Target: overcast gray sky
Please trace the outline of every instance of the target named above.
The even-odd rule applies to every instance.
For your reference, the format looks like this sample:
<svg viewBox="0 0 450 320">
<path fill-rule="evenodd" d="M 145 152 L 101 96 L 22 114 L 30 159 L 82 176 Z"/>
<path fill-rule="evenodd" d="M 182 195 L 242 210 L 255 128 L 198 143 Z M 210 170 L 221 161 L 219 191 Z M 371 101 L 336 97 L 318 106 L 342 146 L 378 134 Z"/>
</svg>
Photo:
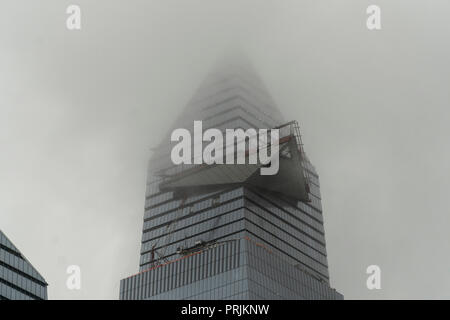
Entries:
<svg viewBox="0 0 450 320">
<path fill-rule="evenodd" d="M 375 0 L 272 0 L 268 1 L 224 0 L 81 1 L 49 0 L 34 1 L 2 0 L 0 17 L 0 227 L 49 282 L 49 299 L 118 299 L 119 279 L 137 272 L 145 191 L 146 165 L 152 147 L 159 143 L 172 119 L 182 109 L 212 66 L 229 48 L 242 48 L 254 64 L 286 119 L 300 121 L 306 151 L 320 174 L 331 284 L 348 298 L 450 298 L 450 218 L 449 207 L 450 183 L 449 109 L 450 47 L 449 1 Z M 66 7 L 71 4 L 81 5 L 83 29 L 74 32 L 66 29 Z M 380 5 L 382 12 L 382 31 L 369 31 L 366 27 L 366 7 L 371 4 Z M 79 292 L 66 289 L 66 267 L 72 264 L 80 265 L 82 273 L 82 287 Z M 382 272 L 382 289 L 369 291 L 366 287 L 366 267 L 372 264 L 380 265 Z"/>
</svg>

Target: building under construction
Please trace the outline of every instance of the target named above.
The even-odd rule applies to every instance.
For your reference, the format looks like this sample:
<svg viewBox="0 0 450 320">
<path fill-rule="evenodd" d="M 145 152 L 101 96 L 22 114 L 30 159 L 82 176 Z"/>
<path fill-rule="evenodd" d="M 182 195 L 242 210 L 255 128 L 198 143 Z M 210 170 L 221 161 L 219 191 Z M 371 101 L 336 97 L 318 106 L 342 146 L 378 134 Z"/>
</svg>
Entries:
<svg viewBox="0 0 450 320">
<path fill-rule="evenodd" d="M 170 157 L 172 146 L 169 133 L 166 140 L 157 147 L 149 164 L 139 273 L 122 280 L 120 284 L 120 299 L 343 299 L 342 295 L 330 287 L 318 175 L 304 153 L 298 124 L 294 121 L 285 121 L 259 79 L 248 66 L 233 62 L 225 65 L 208 76 L 173 127 L 191 129 L 194 120 L 203 120 L 203 128 L 216 128 L 221 130 L 238 128 L 279 129 L 279 172 L 275 175 L 260 175 L 260 168 L 267 164 L 253 164 L 173 165 Z"/>
</svg>

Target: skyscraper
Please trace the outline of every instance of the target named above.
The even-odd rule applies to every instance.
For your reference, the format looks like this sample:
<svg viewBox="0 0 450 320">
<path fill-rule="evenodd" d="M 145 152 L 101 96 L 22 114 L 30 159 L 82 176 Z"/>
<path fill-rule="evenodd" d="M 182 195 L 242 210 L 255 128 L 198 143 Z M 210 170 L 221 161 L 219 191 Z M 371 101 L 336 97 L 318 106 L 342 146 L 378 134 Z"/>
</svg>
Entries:
<svg viewBox="0 0 450 320">
<path fill-rule="evenodd" d="M 6 236 L 0 229 L 0 300 L 47 300 L 47 287 L 48 285 L 43 277 L 39 273 Z"/>
<path fill-rule="evenodd" d="M 297 123 L 285 121 L 254 71 L 246 64 L 233 62 L 223 65 L 207 77 L 172 128 L 185 128 L 192 131 L 194 120 L 203 120 L 203 129 L 216 128 L 222 131 L 239 128 L 246 130 L 250 128 L 266 129 L 277 128 L 280 133 L 279 146 L 280 150 L 279 171 L 275 176 L 260 176 L 262 164 L 210 165 L 173 165 L 170 156 L 172 146 L 170 136 L 157 147 L 149 164 L 139 273 L 122 280 L 120 284 L 120 299 L 343 299 L 342 295 L 330 288 L 319 183 L 317 173 L 305 155 Z"/>
</svg>

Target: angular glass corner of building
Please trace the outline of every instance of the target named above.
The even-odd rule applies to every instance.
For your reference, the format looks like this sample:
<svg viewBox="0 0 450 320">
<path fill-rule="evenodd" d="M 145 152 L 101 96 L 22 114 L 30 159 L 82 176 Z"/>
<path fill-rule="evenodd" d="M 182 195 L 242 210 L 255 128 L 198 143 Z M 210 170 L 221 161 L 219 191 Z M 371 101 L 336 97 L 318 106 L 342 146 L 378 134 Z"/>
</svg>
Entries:
<svg viewBox="0 0 450 320">
<path fill-rule="evenodd" d="M 171 143 L 169 139 L 158 146 L 149 164 L 142 237 L 139 273 L 120 281 L 120 300 L 201 299 L 223 300 L 228 299 L 315 299 L 340 300 L 344 297 L 330 286 L 319 180 L 317 173 L 304 152 L 298 125 L 295 121 L 285 122 L 260 80 L 248 65 L 227 65 L 212 73 L 204 82 L 181 116 L 175 122 L 173 128 L 192 128 L 193 120 L 202 120 L 204 128 L 216 128 L 220 130 L 258 128 L 265 129 L 280 128 L 280 168 L 275 176 L 260 176 L 258 166 L 234 165 L 207 166 L 198 170 L 184 169 L 180 173 L 170 160 Z"/>
<path fill-rule="evenodd" d="M 6 236 L 0 229 L 0 300 L 47 300 L 47 282 Z"/>
</svg>

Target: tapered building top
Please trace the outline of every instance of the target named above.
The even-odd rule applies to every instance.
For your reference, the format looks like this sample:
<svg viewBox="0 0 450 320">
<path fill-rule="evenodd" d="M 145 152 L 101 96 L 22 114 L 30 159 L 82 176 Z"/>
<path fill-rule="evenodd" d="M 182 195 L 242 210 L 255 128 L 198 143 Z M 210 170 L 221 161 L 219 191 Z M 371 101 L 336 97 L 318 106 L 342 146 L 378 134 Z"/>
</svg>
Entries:
<svg viewBox="0 0 450 320">
<path fill-rule="evenodd" d="M 163 140 L 158 147 L 154 149 L 154 155 L 150 161 L 150 169 L 158 171 L 170 164 L 170 151 L 175 143 L 170 143 L 170 135 L 173 130 L 179 128 L 184 128 L 193 131 L 193 121 L 202 120 L 203 124 L 203 130 L 210 128 L 217 128 L 223 131 L 228 128 L 273 128 L 281 125 L 286 122 L 283 117 L 261 79 L 257 74 L 250 62 L 245 57 L 233 55 L 219 61 L 202 82 L 180 115 L 176 117 L 169 125 L 169 129 Z"/>
<path fill-rule="evenodd" d="M 270 118 L 270 123 L 281 125 L 284 121 L 282 114 L 281 114 L 261 79 L 256 72 L 251 64 L 245 58 L 229 57 L 217 63 L 200 85 L 187 105 L 182 113 L 175 122 L 175 127 L 179 127 L 180 124 L 184 124 L 188 121 L 194 118 L 197 120 L 203 120 L 215 113 L 221 113 L 227 110 L 227 106 L 222 103 L 228 101 L 237 105 L 242 101 L 252 103 L 257 112 L 262 114 L 262 118 Z"/>
</svg>

